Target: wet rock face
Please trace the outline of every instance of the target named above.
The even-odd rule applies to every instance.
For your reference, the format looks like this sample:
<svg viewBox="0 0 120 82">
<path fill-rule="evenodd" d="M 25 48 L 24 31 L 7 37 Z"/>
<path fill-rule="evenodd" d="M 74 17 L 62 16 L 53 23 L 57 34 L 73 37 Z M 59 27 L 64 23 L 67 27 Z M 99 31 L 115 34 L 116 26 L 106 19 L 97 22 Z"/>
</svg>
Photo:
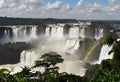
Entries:
<svg viewBox="0 0 120 82">
<path fill-rule="evenodd" d="M 77 54 L 79 54 L 80 61 L 81 60 L 82 60 L 88 55 L 90 55 L 88 54 L 92 52 L 89 50 L 93 47 L 92 46 L 96 45 L 94 43 L 96 42 L 95 39 L 91 39 L 87 38 L 82 41 L 80 41 L 80 47 L 78 49 Z M 83 54 L 84 54 L 84 55 L 83 56 Z"/>
<path fill-rule="evenodd" d="M 97 61 L 99 58 L 100 52 L 103 45 L 101 42 L 92 50 L 92 51 L 88 57 L 87 61 L 89 62 L 92 61 L 90 62 L 94 61 Z"/>
<path fill-rule="evenodd" d="M 7 64 L 15 64 L 19 62 L 20 60 L 20 53 L 24 50 L 31 49 L 32 48 L 31 44 L 23 42 L 19 42 L 15 43 L 12 43 L 0 44 L 0 65 Z"/>
</svg>

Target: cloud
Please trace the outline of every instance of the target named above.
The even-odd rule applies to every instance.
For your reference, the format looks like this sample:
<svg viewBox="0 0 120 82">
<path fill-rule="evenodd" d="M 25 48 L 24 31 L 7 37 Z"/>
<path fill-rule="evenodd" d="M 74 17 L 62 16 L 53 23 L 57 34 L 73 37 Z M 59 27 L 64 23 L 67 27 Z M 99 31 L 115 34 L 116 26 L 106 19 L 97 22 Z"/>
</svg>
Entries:
<svg viewBox="0 0 120 82">
<path fill-rule="evenodd" d="M 95 2 L 94 4 L 90 4 L 87 6 L 89 10 L 87 10 L 91 13 L 101 13 L 102 11 L 103 6 L 99 4 L 98 4 Z"/>
<path fill-rule="evenodd" d="M 28 7 L 24 4 L 21 4 L 18 9 L 23 10 L 24 10 Z"/>
<path fill-rule="evenodd" d="M 71 8 L 69 3 L 68 3 L 64 5 L 63 6 L 60 11 L 62 12 L 66 12 L 71 10 L 73 8 Z"/>
<path fill-rule="evenodd" d="M 62 0 L 57 0 L 54 2 L 43 2 L 46 0 L 0 0 L 0 14 L 1 16 L 5 16 L 22 17 L 28 17 L 32 18 L 30 17 L 39 18 L 43 17 L 46 18 L 47 17 L 52 18 L 50 17 L 55 18 L 70 18 L 74 19 L 72 18 L 79 19 L 114 19 L 112 20 L 117 19 L 119 19 L 120 15 L 120 5 L 115 4 L 117 0 L 109 0 L 109 3 L 112 5 L 104 5 L 99 3 L 93 2 L 95 3 L 85 3 L 86 0 L 78 0 L 80 1 L 76 2 L 76 5 L 72 6 L 71 5 L 69 2 L 67 3 L 62 2 Z"/>
<path fill-rule="evenodd" d="M 82 7 L 83 3 L 83 0 L 79 0 L 77 4 L 77 7 Z"/>
<path fill-rule="evenodd" d="M 46 10 L 50 10 L 57 9 L 61 7 L 61 3 L 63 3 L 61 1 L 57 1 L 54 3 L 48 3 L 46 7 Z"/>
<path fill-rule="evenodd" d="M 22 0 L 20 1 L 22 4 L 31 5 L 41 5 L 42 1 L 43 0 Z"/>
<path fill-rule="evenodd" d="M 66 10 L 70 10 L 71 8 L 69 4 L 69 3 L 65 5 L 64 9 Z"/>
<path fill-rule="evenodd" d="M 8 8 L 13 7 L 20 1 L 18 0 L 0 0 L 0 8 Z"/>
<path fill-rule="evenodd" d="M 6 8 L 7 6 L 5 2 L 5 0 L 0 0 L 0 8 Z"/>
<path fill-rule="evenodd" d="M 110 5 L 114 5 L 116 1 L 117 0 L 108 0 L 108 1 Z"/>
</svg>

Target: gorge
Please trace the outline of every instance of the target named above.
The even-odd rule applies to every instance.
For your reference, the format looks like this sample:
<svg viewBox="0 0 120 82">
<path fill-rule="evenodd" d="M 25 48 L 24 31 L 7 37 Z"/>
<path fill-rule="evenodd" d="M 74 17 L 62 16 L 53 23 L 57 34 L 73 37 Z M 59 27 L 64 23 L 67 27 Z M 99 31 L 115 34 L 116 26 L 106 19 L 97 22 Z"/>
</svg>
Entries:
<svg viewBox="0 0 120 82">
<path fill-rule="evenodd" d="M 34 48 L 32 48 L 28 50 L 23 50 L 19 56 L 19 62 L 14 62 L 15 64 L 8 63 L 7 65 L 1 65 L 0 68 L 7 68 L 12 71 L 13 74 L 21 70 L 20 66 L 21 67 L 27 66 L 30 67 L 34 66 L 35 62 L 35 61 L 39 60 L 39 59 L 43 54 L 51 52 L 56 52 L 61 55 L 64 60 L 65 61 L 61 64 L 57 64 L 60 68 L 59 72 L 65 72 L 74 74 L 82 76 L 84 75 L 86 70 L 90 63 L 91 64 L 99 63 L 104 59 L 108 58 L 112 58 L 107 55 L 106 56 L 104 52 L 109 52 L 111 48 L 103 45 L 102 42 L 102 38 L 107 35 L 113 33 L 113 27 L 112 25 L 107 23 L 87 22 L 79 22 L 77 23 L 59 23 L 55 24 L 37 25 L 1 25 L 0 28 L 0 43 L 4 45 L 4 44 L 9 43 L 24 42 L 28 43 L 29 42 L 33 45 L 34 43 Z M 36 70 L 40 70 L 38 69 L 33 69 L 33 71 Z M 10 56 L 9 54 L 8 58 Z M 2 60 L 5 61 L 7 60 Z M 101 57 L 102 55 L 102 59 Z"/>
</svg>

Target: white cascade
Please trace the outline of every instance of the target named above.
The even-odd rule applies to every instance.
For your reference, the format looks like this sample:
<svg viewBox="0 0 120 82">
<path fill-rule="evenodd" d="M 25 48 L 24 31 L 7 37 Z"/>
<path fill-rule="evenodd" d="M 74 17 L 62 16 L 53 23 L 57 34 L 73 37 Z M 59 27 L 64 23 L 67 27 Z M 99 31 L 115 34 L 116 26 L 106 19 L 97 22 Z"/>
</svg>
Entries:
<svg viewBox="0 0 120 82">
<path fill-rule="evenodd" d="M 50 37 L 51 35 L 50 28 L 52 27 L 46 27 L 46 37 Z"/>
<path fill-rule="evenodd" d="M 95 39 L 98 40 L 101 38 L 103 38 L 103 29 L 101 28 L 95 28 Z"/>
<path fill-rule="evenodd" d="M 83 38 L 85 38 L 85 28 L 83 27 L 84 28 L 80 28 L 80 32 L 78 33 L 80 33 L 80 37 Z"/>
<path fill-rule="evenodd" d="M 5 30 L 4 33 L 3 41 L 6 42 L 10 42 L 7 40 L 10 40 L 10 30 Z"/>
<path fill-rule="evenodd" d="M 24 41 L 25 35 L 26 37 L 25 31 L 26 33 L 25 29 L 22 28 L 24 27 L 18 27 L 14 26 L 12 27 L 13 33 L 13 42 L 17 42 Z"/>
<path fill-rule="evenodd" d="M 60 26 L 52 27 L 52 28 L 51 27 L 48 27 L 46 28 L 46 37 L 52 38 L 51 39 L 54 39 L 55 38 L 55 39 L 61 39 L 61 38 L 64 38 L 64 35 L 63 35 L 63 27 L 59 27 Z M 51 29 L 50 29 L 51 28 Z"/>
<path fill-rule="evenodd" d="M 20 57 L 21 55 L 20 60 L 20 64 L 23 66 L 29 66 L 30 67 L 35 65 L 35 61 L 40 57 L 38 57 L 39 55 L 34 51 L 25 51 L 21 52 L 21 53 Z"/>
<path fill-rule="evenodd" d="M 112 54 L 108 55 L 109 51 L 113 48 L 106 45 L 103 45 L 101 49 L 101 50 L 98 61 L 93 62 L 93 64 L 99 64 L 103 61 L 102 60 L 108 59 L 112 59 L 113 55 Z"/>
<path fill-rule="evenodd" d="M 37 29 L 36 25 L 35 27 L 34 25 L 31 30 L 31 32 L 29 38 L 32 39 L 37 39 L 37 37 L 38 37 L 36 33 Z"/>
<path fill-rule="evenodd" d="M 30 27 L 20 26 L 18 27 L 14 26 L 12 27 L 13 33 L 13 42 L 24 42 L 22 41 L 27 42 L 31 40 L 34 39 L 38 38 L 37 37 L 37 33 L 36 35 L 37 27 L 36 26 Z M 30 33 L 30 35 L 27 35 L 27 28 L 31 28 Z"/>
<path fill-rule="evenodd" d="M 67 53 L 68 52 L 73 54 L 74 53 L 78 50 L 80 43 L 79 45 L 80 40 L 76 39 L 78 40 L 74 39 L 67 39 L 65 45 L 67 49 Z"/>
<path fill-rule="evenodd" d="M 64 33 L 64 28 L 60 26 L 57 26 L 53 25 L 53 27 L 46 27 L 45 34 L 45 40 L 43 39 L 41 39 L 45 41 L 37 41 L 42 43 L 39 43 L 36 49 L 28 51 L 25 51 L 21 52 L 21 56 L 19 65 L 16 66 L 33 66 L 34 66 L 36 59 L 37 61 L 40 57 L 42 55 L 46 53 L 52 52 L 56 52 L 62 56 L 64 60 L 64 62 L 63 63 L 58 65 L 60 68 L 60 72 L 65 72 L 80 75 L 84 75 L 86 69 L 84 68 L 84 64 L 83 62 L 79 60 L 79 56 L 84 54 L 76 54 L 78 49 L 80 46 L 80 42 L 79 37 L 83 38 L 87 37 L 85 35 L 85 27 L 74 26 L 69 29 L 69 34 L 67 38 L 65 37 L 64 36 L 63 31 Z M 41 35 L 37 36 L 36 31 L 37 31 L 37 27 L 36 26 L 31 27 L 30 35 L 27 35 L 27 27 L 18 26 L 20 27 L 13 27 L 13 41 L 31 41 L 32 39 L 36 39 Z M 109 48 L 104 46 L 103 46 L 101 50 L 100 58 L 98 62 L 102 62 L 100 61 L 104 59 L 102 57 L 105 51 L 106 53 Z M 97 30 L 96 37 L 97 37 L 101 38 L 103 33 L 103 32 L 102 28 L 99 32 Z M 107 55 L 107 57 L 104 55 L 105 58 L 109 57 Z M 75 69 L 74 71 L 72 70 Z"/>
<path fill-rule="evenodd" d="M 56 36 L 59 38 L 63 38 L 64 37 L 63 32 L 63 27 L 57 27 L 57 31 Z"/>
<path fill-rule="evenodd" d="M 73 40 L 75 39 L 71 40 L 71 39 L 69 40 L 64 40 L 58 41 L 60 40 L 52 41 L 48 41 L 43 44 L 44 45 L 39 45 L 40 47 L 39 46 L 37 51 L 37 49 L 32 51 L 33 50 L 29 51 L 23 51 L 21 54 L 21 60 L 20 65 L 25 66 L 34 66 L 36 60 L 38 60 L 42 54 L 44 54 L 48 52 L 49 53 L 51 51 L 59 52 L 57 53 L 59 54 L 63 57 L 64 61 L 62 64 L 58 64 L 58 65 L 60 68 L 60 70 L 58 71 L 62 72 L 66 72 L 70 74 L 73 73 L 71 74 L 75 74 L 83 76 L 85 72 L 86 69 L 82 66 L 84 65 L 83 62 L 82 62 L 78 59 L 78 55 L 75 55 L 77 48 L 78 50 L 79 44 L 79 40 Z M 67 50 L 70 50 L 68 51 L 69 55 L 65 53 L 67 53 Z M 73 71 L 73 69 L 76 69 L 76 71 Z M 72 48 L 71 49 L 71 50 L 68 49 Z M 71 52 L 72 51 L 74 52 Z M 37 54 L 38 53 L 40 54 Z"/>
<path fill-rule="evenodd" d="M 69 38 L 78 38 L 79 36 L 79 27 L 71 27 L 69 30 Z"/>
</svg>

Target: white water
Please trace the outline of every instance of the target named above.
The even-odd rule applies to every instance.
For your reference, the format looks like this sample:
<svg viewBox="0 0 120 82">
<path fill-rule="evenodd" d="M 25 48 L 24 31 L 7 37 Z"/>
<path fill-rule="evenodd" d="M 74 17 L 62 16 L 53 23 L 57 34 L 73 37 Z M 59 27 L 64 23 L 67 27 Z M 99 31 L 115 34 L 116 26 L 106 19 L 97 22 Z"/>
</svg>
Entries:
<svg viewBox="0 0 120 82">
<path fill-rule="evenodd" d="M 55 26 L 54 28 L 48 27 L 46 29 L 46 37 L 54 39 L 54 38 L 59 39 L 64 37 L 63 32 L 63 27 L 59 27 Z M 51 28 L 51 29 L 50 30 L 50 28 Z"/>
<path fill-rule="evenodd" d="M 80 32 L 80 37 L 83 38 L 85 38 L 85 29 L 83 28 L 81 28 L 79 34 Z"/>
<path fill-rule="evenodd" d="M 10 31 L 8 30 L 6 30 L 4 31 L 5 35 L 4 35 L 6 42 L 9 38 L 10 40 Z"/>
<path fill-rule="evenodd" d="M 113 48 L 106 45 L 103 45 L 101 49 L 100 55 L 99 56 L 99 60 L 91 63 L 95 64 L 99 64 L 103 61 L 102 60 L 108 59 L 112 59 L 113 55 L 113 54 L 108 55 L 109 51 Z"/>
<path fill-rule="evenodd" d="M 79 55 L 76 54 L 76 52 L 79 46 L 79 40 L 64 40 L 66 39 L 59 41 L 60 40 L 53 41 L 55 40 L 51 41 L 51 40 L 46 42 L 45 41 L 43 45 L 39 45 L 39 46 L 36 50 L 30 51 L 23 51 L 21 54 L 21 63 L 20 61 L 21 66 L 33 66 L 36 64 L 34 63 L 37 59 L 38 61 L 41 56 L 42 55 L 46 53 L 48 53 L 52 51 L 56 52 L 61 55 L 63 56 L 61 57 L 65 60 L 64 61 L 62 64 L 58 64 L 58 65 L 60 68 L 59 72 L 60 71 L 61 72 L 65 72 L 79 75 L 83 76 L 85 72 L 86 69 L 82 66 L 84 66 L 84 63 L 80 60 L 79 59 Z M 72 69 L 76 69 L 76 71 L 75 71 Z"/>
<path fill-rule="evenodd" d="M 95 39 L 98 40 L 103 37 L 103 29 L 102 28 L 98 29 L 100 28 L 95 28 Z"/>
<path fill-rule="evenodd" d="M 72 27 L 74 28 L 70 28 L 69 31 L 69 38 L 78 38 L 79 36 L 79 27 Z M 83 29 L 83 31 L 84 31 L 84 30 Z"/>
<path fill-rule="evenodd" d="M 27 35 L 26 31 L 27 33 L 26 27 L 24 27 L 20 26 L 19 28 L 15 27 L 12 27 L 13 33 L 13 37 L 12 41 L 11 39 L 6 40 L 9 42 L 10 41 L 12 42 L 23 41 L 27 42 L 32 40 L 33 39 L 38 39 L 37 43 L 38 42 L 39 43 L 37 47 L 36 48 L 32 50 L 26 51 L 21 52 L 20 63 L 12 66 L 9 65 L 9 67 L 7 67 L 13 71 L 12 73 L 16 73 L 18 71 L 20 71 L 20 66 L 21 67 L 27 66 L 31 67 L 35 65 L 35 61 L 39 59 L 43 54 L 48 53 L 52 51 L 52 52 L 56 52 L 62 56 L 64 60 L 65 61 L 61 64 L 58 64 L 58 65 L 60 68 L 59 72 L 65 72 L 79 75 L 83 76 L 85 72 L 86 69 L 84 68 L 84 64 L 86 64 L 81 61 L 83 60 L 79 60 L 79 56 L 85 54 L 76 54 L 77 51 L 80 46 L 80 41 L 82 37 L 83 40 L 86 36 L 85 35 L 85 31 L 86 25 L 85 27 L 83 23 L 82 26 L 74 26 L 69 29 L 69 33 L 67 37 L 67 39 L 63 32 L 64 31 L 63 27 L 65 26 L 63 24 L 62 26 L 56 25 L 48 25 L 50 26 L 46 27 L 45 34 L 45 39 L 39 40 L 40 35 L 37 35 L 36 31 L 37 29 L 37 27 L 31 27 L 30 34 L 31 35 Z M 107 58 L 109 57 L 104 55 L 108 53 L 104 53 L 109 51 L 109 48 L 104 46 L 103 46 L 101 50 L 100 56 L 99 63 L 104 59 L 103 57 Z M 96 41 L 97 40 L 103 37 L 103 29 L 97 29 L 94 37 L 95 37 Z M 19 69 L 19 70 L 16 71 L 16 69 Z"/>
<path fill-rule="evenodd" d="M 64 35 L 64 25 L 66 24 L 59 25 L 61 24 L 53 25 L 55 24 L 51 25 L 48 25 L 45 30 L 45 35 L 37 35 L 37 26 L 28 26 L 30 27 L 26 26 L 19 26 L 21 25 L 17 26 L 12 26 L 7 28 L 10 28 L 12 31 L 12 37 L 10 37 L 10 33 L 9 30 L 4 30 L 4 35 L 6 35 L 2 37 L 2 43 L 13 42 L 28 42 L 34 39 L 39 39 L 40 36 L 45 36 L 50 39 L 62 39 L 66 37 L 66 38 L 72 39 L 85 38 L 85 28 L 87 28 L 86 25 L 82 24 L 78 24 L 80 23 L 76 24 L 79 26 L 74 26 L 74 23 L 72 27 L 68 29 L 69 33 L 68 32 L 67 36 Z M 31 33 L 27 34 L 28 30 L 29 32 Z"/>
<path fill-rule="evenodd" d="M 3 35 L 1 43 L 14 42 L 26 42 L 30 41 L 34 39 L 37 39 L 38 37 L 36 33 L 37 29 L 37 27 L 35 26 L 30 27 L 22 26 L 11 26 L 11 28 L 9 29 L 12 29 L 12 34 L 10 38 L 10 30 L 7 30 L 4 31 L 4 37 Z M 30 35 L 27 35 L 27 28 L 31 29 L 30 30 Z M 6 26 L 6 28 L 7 28 L 7 27 Z"/>
<path fill-rule="evenodd" d="M 35 62 L 38 58 L 38 54 L 34 51 L 24 51 L 21 53 L 20 62 L 22 66 L 30 66 L 30 67 L 36 64 L 35 63 Z"/>
<path fill-rule="evenodd" d="M 21 27 L 23 26 L 19 27 L 14 27 L 16 26 L 12 27 L 13 29 L 13 37 L 12 41 L 15 42 L 24 42 L 22 41 L 26 42 L 30 41 L 32 39 L 36 39 L 37 38 L 36 31 L 37 30 L 35 26 L 31 28 L 30 35 L 27 35 L 27 29 L 26 28 L 28 27 Z M 30 28 L 29 26 L 28 28 Z"/>
</svg>

